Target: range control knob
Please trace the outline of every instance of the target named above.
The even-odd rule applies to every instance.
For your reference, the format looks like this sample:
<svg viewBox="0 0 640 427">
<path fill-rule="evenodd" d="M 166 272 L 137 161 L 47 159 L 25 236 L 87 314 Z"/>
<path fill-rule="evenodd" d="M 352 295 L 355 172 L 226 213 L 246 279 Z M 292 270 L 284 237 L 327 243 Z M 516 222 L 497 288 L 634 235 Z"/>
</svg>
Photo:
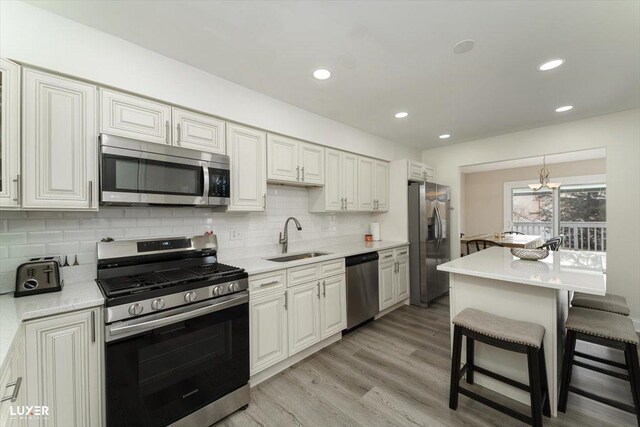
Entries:
<svg viewBox="0 0 640 427">
<path fill-rule="evenodd" d="M 191 303 L 197 300 L 197 296 L 195 292 L 187 292 L 184 296 L 185 303 L 186 302 Z"/>
<path fill-rule="evenodd" d="M 141 304 L 137 303 L 131 305 L 128 310 L 130 315 L 136 316 L 142 313 L 143 309 L 143 307 Z"/>
<path fill-rule="evenodd" d="M 229 285 L 228 283 L 228 292 L 233 292 L 234 290 L 234 283 L 230 283 Z"/>
<path fill-rule="evenodd" d="M 213 288 L 212 292 L 213 296 L 218 296 L 222 294 L 222 290 L 221 287 L 217 286 Z"/>
<path fill-rule="evenodd" d="M 164 308 L 165 304 L 164 300 L 161 298 L 152 300 L 151 307 L 154 310 L 160 310 Z"/>
</svg>

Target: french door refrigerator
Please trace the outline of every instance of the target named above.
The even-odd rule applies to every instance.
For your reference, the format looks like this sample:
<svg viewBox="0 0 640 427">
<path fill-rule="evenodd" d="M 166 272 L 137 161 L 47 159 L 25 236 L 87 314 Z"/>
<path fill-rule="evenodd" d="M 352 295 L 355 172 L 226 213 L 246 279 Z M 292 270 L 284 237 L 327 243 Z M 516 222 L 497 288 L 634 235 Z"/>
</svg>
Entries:
<svg viewBox="0 0 640 427">
<path fill-rule="evenodd" d="M 450 202 L 450 190 L 448 186 L 430 183 L 409 182 L 408 194 L 410 257 L 410 303 L 417 306 L 426 307 L 429 303 L 449 292 L 449 278 L 448 273 L 436 270 L 437 265 L 450 261 L 450 226 L 449 222 Z"/>
</svg>

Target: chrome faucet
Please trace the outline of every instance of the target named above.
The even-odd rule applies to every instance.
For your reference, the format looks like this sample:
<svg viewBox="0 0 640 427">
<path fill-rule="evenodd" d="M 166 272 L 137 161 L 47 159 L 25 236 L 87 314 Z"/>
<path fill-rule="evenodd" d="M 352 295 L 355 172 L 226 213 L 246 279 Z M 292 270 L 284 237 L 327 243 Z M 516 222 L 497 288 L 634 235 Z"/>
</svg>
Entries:
<svg viewBox="0 0 640 427">
<path fill-rule="evenodd" d="M 293 217 L 290 217 L 286 220 L 284 228 L 284 232 L 281 232 L 279 236 L 279 243 L 283 245 L 282 249 L 282 253 L 286 255 L 288 248 L 288 225 L 290 220 L 294 221 L 298 231 L 302 230 L 301 224 L 300 223 L 297 219 Z"/>
</svg>

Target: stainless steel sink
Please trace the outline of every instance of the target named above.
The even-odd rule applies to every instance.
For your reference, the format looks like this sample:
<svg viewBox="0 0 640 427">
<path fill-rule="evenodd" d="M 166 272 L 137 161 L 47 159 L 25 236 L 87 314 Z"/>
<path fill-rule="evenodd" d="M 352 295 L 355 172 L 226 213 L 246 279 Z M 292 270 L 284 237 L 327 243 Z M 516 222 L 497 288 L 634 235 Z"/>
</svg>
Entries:
<svg viewBox="0 0 640 427">
<path fill-rule="evenodd" d="M 270 258 L 266 258 L 266 260 L 276 262 L 286 262 L 304 259 L 312 258 L 332 254 L 327 252 L 321 252 L 314 251 L 310 252 L 300 253 L 298 254 L 286 255 Z"/>
</svg>

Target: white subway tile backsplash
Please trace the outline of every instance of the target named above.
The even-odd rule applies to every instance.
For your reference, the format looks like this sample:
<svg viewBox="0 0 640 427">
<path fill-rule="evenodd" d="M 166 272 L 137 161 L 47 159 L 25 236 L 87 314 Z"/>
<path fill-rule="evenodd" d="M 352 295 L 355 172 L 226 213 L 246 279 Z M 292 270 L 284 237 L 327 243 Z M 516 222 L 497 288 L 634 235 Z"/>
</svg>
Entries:
<svg viewBox="0 0 640 427">
<path fill-rule="evenodd" d="M 67 255 L 74 254 L 78 253 L 79 249 L 79 242 L 68 242 L 66 243 L 50 243 L 46 245 L 46 255 L 60 255 L 62 256 Z"/>
<path fill-rule="evenodd" d="M 51 230 L 60 230 L 79 229 L 79 219 L 47 219 L 45 222 L 46 229 Z"/>
<path fill-rule="evenodd" d="M 40 243 L 59 242 L 63 240 L 63 231 L 36 231 L 32 232 L 27 232 L 27 243 Z"/>
<path fill-rule="evenodd" d="M 7 223 L 7 229 L 9 232 L 18 231 L 40 231 L 45 229 L 45 221 L 41 219 L 32 219 L 34 220 L 26 219 L 10 219 Z"/>
<path fill-rule="evenodd" d="M 27 233 L 23 232 L 19 232 L 15 233 L 8 232 L 6 233 L 0 233 L 0 246 L 9 246 L 17 244 L 22 244 L 27 243 Z"/>
<path fill-rule="evenodd" d="M 27 258 L 40 256 L 44 256 L 46 253 L 46 248 L 45 244 L 31 244 L 29 245 L 13 245 L 9 247 L 9 254 L 10 258 Z"/>
</svg>

